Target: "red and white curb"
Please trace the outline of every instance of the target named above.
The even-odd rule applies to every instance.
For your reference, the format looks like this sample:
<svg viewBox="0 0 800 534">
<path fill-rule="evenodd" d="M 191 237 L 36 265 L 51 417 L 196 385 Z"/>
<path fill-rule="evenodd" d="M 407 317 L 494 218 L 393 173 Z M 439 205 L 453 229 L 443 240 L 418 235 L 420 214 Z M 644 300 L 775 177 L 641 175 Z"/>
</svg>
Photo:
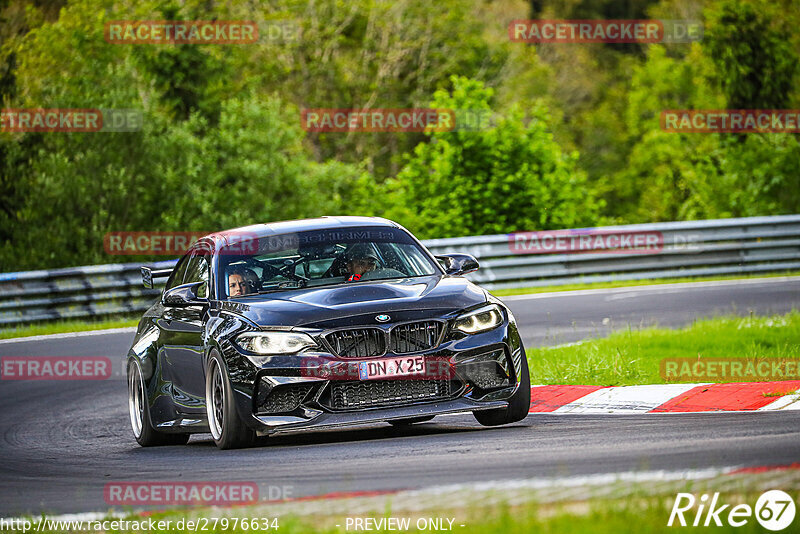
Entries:
<svg viewBox="0 0 800 534">
<path fill-rule="evenodd" d="M 732 383 L 672 384 L 610 387 L 574 385 L 536 385 L 531 387 L 531 402 L 530 413 L 579 414 L 685 413 L 690 412 L 726 412 L 751 411 L 800 410 L 800 381 L 778 381 L 774 382 Z"/>
</svg>

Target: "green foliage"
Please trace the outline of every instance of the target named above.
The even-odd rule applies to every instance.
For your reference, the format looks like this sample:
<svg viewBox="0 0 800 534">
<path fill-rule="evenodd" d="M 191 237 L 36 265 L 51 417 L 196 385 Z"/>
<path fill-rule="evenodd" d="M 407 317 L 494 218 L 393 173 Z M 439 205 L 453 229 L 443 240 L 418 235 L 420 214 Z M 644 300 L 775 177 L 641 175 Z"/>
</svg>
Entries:
<svg viewBox="0 0 800 534">
<path fill-rule="evenodd" d="M 190 44 L 180 44 L 175 46 L 135 47 L 131 50 L 131 54 L 141 71 L 140 76 L 150 81 L 158 95 L 161 106 L 167 114 L 180 120 L 186 120 L 194 112 L 200 112 L 214 124 L 219 118 L 221 101 L 233 93 L 229 85 L 232 78 L 232 65 L 213 47 L 202 47 Z M 181 7 L 174 5 L 159 6 L 157 19 L 170 20 L 191 20 L 204 18 L 201 6 L 185 5 Z"/>
<path fill-rule="evenodd" d="M 660 112 L 666 109 L 716 109 L 735 108 L 715 88 L 715 62 L 700 45 L 694 45 L 685 59 L 670 57 L 664 47 L 654 46 L 649 49 L 646 62 L 635 68 L 631 79 L 625 123 L 628 137 L 633 141 L 626 167 L 610 177 L 607 187 L 610 212 L 632 222 L 682 220 L 794 213 L 800 210 L 800 184 L 795 170 L 800 153 L 797 137 L 792 134 L 729 134 L 669 133 L 661 130 L 659 122 Z"/>
<path fill-rule="evenodd" d="M 219 124 L 216 128 L 209 128 L 207 119 L 198 115 L 194 116 L 180 132 L 182 148 L 166 174 L 175 199 L 163 217 L 168 227 L 198 230 L 214 230 L 246 225 L 255 221 L 268 221 L 324 215 L 339 208 L 348 183 L 358 179 L 359 173 L 355 166 L 334 162 L 320 164 L 309 160 L 302 145 L 303 133 L 296 118 L 300 112 L 276 97 L 263 98 L 251 95 L 242 99 L 232 99 L 223 103 Z"/>
<path fill-rule="evenodd" d="M 666 133 L 660 129 L 660 114 L 664 109 L 716 109 L 724 107 L 723 101 L 716 96 L 707 79 L 711 66 L 699 46 L 694 45 L 685 59 L 671 57 L 662 45 L 649 47 L 645 63 L 633 68 L 624 119 L 625 136 L 631 147 L 626 164 L 622 169 L 606 178 L 607 199 L 610 213 L 632 221 L 661 221 L 724 216 L 707 205 L 716 199 L 713 188 L 719 181 L 709 149 L 715 146 L 715 135 Z"/>
<path fill-rule="evenodd" d="M 0 252 L 0 262 L 28 267 L 61 263 L 64 258 L 78 258 L 85 263 L 121 260 L 105 255 L 102 238 L 107 232 L 125 230 L 215 231 L 265 221 L 316 216 L 336 211 L 347 196 L 347 183 L 359 179 L 359 171 L 352 165 L 334 162 L 322 164 L 309 160 L 302 145 L 302 131 L 292 117 L 299 113 L 275 97 L 263 98 L 252 95 L 222 102 L 219 126 L 210 129 L 208 119 L 198 113 L 185 122 L 171 122 L 155 113 L 146 115 L 142 132 L 120 133 L 51 134 L 30 163 L 32 180 L 27 187 L 32 206 L 23 212 L 10 240 Z"/>
<path fill-rule="evenodd" d="M 493 21 L 500 36 L 491 38 L 486 34 L 494 29 L 488 23 L 485 3 L 481 0 L 407 0 L 385 1 L 363 0 L 308 2 L 304 0 L 287 0 L 276 3 L 273 13 L 289 13 L 299 26 L 299 38 L 287 42 L 267 43 L 256 48 L 247 59 L 247 70 L 292 97 L 299 107 L 322 108 L 420 108 L 429 101 L 434 91 L 447 85 L 449 76 L 453 73 L 497 83 L 514 75 L 505 71 L 517 63 L 530 64 L 529 58 L 515 54 L 502 26 L 508 22 L 500 15 Z M 333 158 L 347 162 L 366 162 L 379 181 L 396 173 L 406 153 L 424 138 L 421 134 L 362 133 L 354 134 L 315 134 L 308 136 L 317 160 L 321 161 Z M 514 73 L 523 77 L 526 73 L 515 69 Z"/>
<path fill-rule="evenodd" d="M 720 157 L 724 180 L 729 186 L 722 194 L 734 216 L 753 216 L 767 214 L 790 214 L 800 212 L 800 174 L 797 170 L 800 166 L 800 141 L 795 134 L 755 134 L 746 136 L 742 143 L 731 139 L 725 144 Z"/>
<path fill-rule="evenodd" d="M 599 206 L 586 182 L 585 174 L 577 169 L 577 154 L 564 154 L 550 132 L 550 117 L 543 107 L 539 106 L 531 110 L 527 121 L 521 110 L 513 108 L 504 116 L 496 119 L 496 124 L 484 131 L 453 131 L 432 133 L 430 141 L 418 145 L 395 181 L 389 184 L 393 197 L 402 208 L 386 210 L 389 216 L 400 215 L 415 232 L 424 237 L 491 234 L 520 230 L 533 230 L 581 226 L 593 223 L 597 218 Z M 429 107 L 435 108 L 489 112 L 493 91 L 477 81 L 454 76 L 452 93 L 442 90 L 436 92 Z"/>
<path fill-rule="evenodd" d="M 630 222 L 792 213 L 800 212 L 799 146 L 796 134 L 681 134 L 661 131 L 658 118 L 663 109 L 697 109 L 799 107 L 797 77 L 800 13 L 798 0 L 744 2 L 740 0 L 640 0 L 629 2 L 486 0 L 351 0 L 233 2 L 138 0 L 0 1 L 0 102 L 4 108 L 114 108 L 142 110 L 143 130 L 126 133 L 0 133 L 0 271 L 131 260 L 103 253 L 102 236 L 108 231 L 208 231 L 263 221 L 328 214 L 376 214 L 390 217 L 427 238 L 596 225 L 609 221 Z M 528 45 L 508 41 L 508 20 L 530 18 L 630 18 L 699 19 L 705 23 L 705 40 L 689 45 Z M 429 106 L 490 110 L 498 120 L 488 130 L 433 133 L 307 133 L 299 126 L 301 108 L 410 108 Z M 297 30 L 286 39 L 263 38 L 253 45 L 123 45 L 106 43 L 103 32 L 106 21 L 130 19 L 248 20 L 289 22 Z"/>
<path fill-rule="evenodd" d="M 714 19 L 708 32 L 705 46 L 717 65 L 719 79 L 726 95 L 729 107 L 733 109 L 782 109 L 788 104 L 790 93 L 795 83 L 794 79 L 798 71 L 798 56 L 791 42 L 791 32 L 788 26 L 781 25 L 780 14 L 771 2 L 743 2 L 739 0 L 725 0 L 718 13 L 711 13 Z"/>
</svg>

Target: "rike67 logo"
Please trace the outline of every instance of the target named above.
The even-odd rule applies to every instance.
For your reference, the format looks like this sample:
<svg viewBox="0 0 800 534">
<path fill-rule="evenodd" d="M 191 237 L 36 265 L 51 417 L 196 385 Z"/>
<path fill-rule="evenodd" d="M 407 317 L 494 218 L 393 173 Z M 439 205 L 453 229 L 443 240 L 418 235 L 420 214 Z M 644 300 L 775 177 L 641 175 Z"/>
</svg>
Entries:
<svg viewBox="0 0 800 534">
<path fill-rule="evenodd" d="M 742 503 L 734 505 L 720 503 L 718 491 L 711 496 L 704 494 L 698 499 L 691 493 L 678 493 L 670 514 L 667 526 L 722 526 L 726 524 L 735 527 L 745 526 L 753 517 L 764 528 L 771 531 L 782 531 L 792 524 L 796 513 L 796 507 L 794 499 L 788 494 L 780 490 L 771 490 L 762 494 L 757 500 L 754 507 Z"/>
</svg>

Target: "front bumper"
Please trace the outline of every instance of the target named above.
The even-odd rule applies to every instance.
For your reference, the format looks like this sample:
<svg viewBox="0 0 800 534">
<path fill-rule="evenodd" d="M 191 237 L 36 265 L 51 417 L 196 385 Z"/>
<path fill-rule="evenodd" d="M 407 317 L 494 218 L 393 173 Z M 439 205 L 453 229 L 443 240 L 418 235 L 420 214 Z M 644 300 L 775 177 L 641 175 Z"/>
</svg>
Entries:
<svg viewBox="0 0 800 534">
<path fill-rule="evenodd" d="M 233 344 L 223 347 L 240 417 L 260 435 L 315 429 L 350 426 L 401 419 L 491 409 L 506 408 L 519 383 L 523 350 L 514 321 L 507 319 L 504 324 L 488 332 L 446 340 L 434 349 L 412 355 L 424 357 L 429 366 L 435 362 L 438 369 L 444 369 L 442 362 L 450 369 L 447 376 L 427 377 L 421 381 L 405 377 L 379 381 L 361 380 L 352 374 L 352 368 L 358 361 L 379 361 L 383 358 L 406 357 L 389 353 L 383 357 L 362 359 L 341 358 L 327 352 L 307 352 L 300 355 L 279 355 L 262 358 L 257 366 Z M 314 368 L 325 367 L 327 373 L 309 372 L 309 361 L 313 361 Z M 496 369 L 496 376 L 486 371 Z"/>
<path fill-rule="evenodd" d="M 287 433 L 305 431 L 311 429 L 326 429 L 361 425 L 394 420 L 447 414 L 464 413 L 487 409 L 504 408 L 508 406 L 507 401 L 477 401 L 467 398 L 457 398 L 446 401 L 362 411 L 335 413 L 322 412 L 309 419 L 290 416 L 255 416 L 263 426 L 256 431 L 260 435 L 269 435 L 279 433 Z"/>
</svg>

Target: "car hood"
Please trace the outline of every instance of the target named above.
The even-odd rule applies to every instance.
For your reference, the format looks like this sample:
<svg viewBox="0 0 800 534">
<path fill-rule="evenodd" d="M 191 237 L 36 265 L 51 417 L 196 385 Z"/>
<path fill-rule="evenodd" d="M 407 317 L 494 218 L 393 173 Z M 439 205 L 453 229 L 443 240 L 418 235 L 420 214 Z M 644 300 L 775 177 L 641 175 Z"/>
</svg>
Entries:
<svg viewBox="0 0 800 534">
<path fill-rule="evenodd" d="M 376 314 L 393 314 L 392 322 L 432 315 L 435 309 L 437 314 L 455 311 L 486 302 L 487 298 L 484 291 L 464 278 L 441 276 L 428 276 L 415 278 L 365 282 L 349 285 L 343 285 L 276 292 L 231 300 L 223 304 L 223 308 L 233 311 L 262 326 L 301 326 L 327 328 L 351 324 L 363 324 L 362 318 L 371 316 L 368 322 L 374 324 Z M 420 310 L 431 310 L 431 314 L 420 314 Z"/>
</svg>

